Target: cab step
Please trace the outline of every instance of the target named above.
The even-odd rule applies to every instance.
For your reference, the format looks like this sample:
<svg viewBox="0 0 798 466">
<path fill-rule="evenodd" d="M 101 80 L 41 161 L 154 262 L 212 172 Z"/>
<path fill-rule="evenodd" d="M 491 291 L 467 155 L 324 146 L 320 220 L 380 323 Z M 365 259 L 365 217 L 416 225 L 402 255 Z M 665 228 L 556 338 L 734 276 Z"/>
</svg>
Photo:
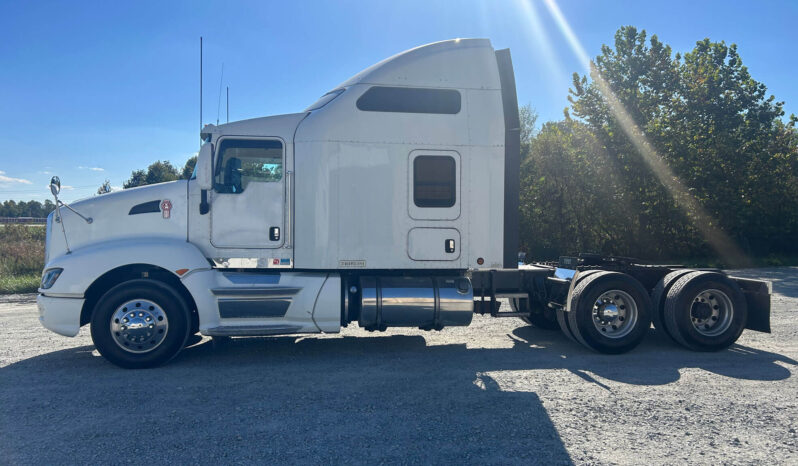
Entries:
<svg viewBox="0 0 798 466">
<path fill-rule="evenodd" d="M 238 325 L 236 326 L 221 326 L 208 329 L 202 332 L 203 335 L 212 336 L 262 336 L 297 333 L 301 328 L 300 326 L 280 325 Z"/>
</svg>

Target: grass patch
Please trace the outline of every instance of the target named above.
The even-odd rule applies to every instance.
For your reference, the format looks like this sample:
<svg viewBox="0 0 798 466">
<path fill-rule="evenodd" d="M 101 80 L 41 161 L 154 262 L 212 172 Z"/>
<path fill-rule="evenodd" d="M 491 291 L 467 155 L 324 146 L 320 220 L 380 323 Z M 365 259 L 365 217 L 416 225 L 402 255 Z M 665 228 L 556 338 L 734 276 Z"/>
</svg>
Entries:
<svg viewBox="0 0 798 466">
<path fill-rule="evenodd" d="M 35 292 L 40 282 L 41 273 L 44 266 L 45 232 L 44 226 L 39 226 L 15 224 L 0 226 L 0 294 Z"/>
<path fill-rule="evenodd" d="M 40 274 L 27 274 L 29 275 L 0 276 L 0 294 L 33 293 L 37 291 L 41 278 Z"/>
</svg>

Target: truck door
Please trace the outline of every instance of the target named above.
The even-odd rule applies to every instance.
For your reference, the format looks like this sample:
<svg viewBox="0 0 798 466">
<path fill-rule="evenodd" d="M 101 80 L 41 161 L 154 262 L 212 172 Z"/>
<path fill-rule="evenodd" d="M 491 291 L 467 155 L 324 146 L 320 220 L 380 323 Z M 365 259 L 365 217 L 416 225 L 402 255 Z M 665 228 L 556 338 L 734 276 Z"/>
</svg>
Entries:
<svg viewBox="0 0 798 466">
<path fill-rule="evenodd" d="M 285 206 L 285 142 L 278 138 L 238 137 L 224 136 L 217 141 L 214 162 L 214 189 L 211 213 L 211 244 L 217 248 L 279 248 L 284 244 Z"/>
</svg>

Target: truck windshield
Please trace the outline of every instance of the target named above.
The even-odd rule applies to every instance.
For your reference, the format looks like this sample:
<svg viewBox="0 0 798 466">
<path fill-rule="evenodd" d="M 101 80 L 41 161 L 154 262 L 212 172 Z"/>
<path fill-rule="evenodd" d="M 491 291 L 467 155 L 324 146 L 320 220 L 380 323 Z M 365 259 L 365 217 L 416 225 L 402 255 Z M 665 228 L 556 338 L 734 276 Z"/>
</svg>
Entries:
<svg viewBox="0 0 798 466">
<path fill-rule="evenodd" d="M 332 91 L 325 94 L 319 99 L 305 110 L 307 112 L 317 110 L 321 108 L 333 100 L 342 93 L 344 92 L 344 89 L 339 89 Z"/>
</svg>

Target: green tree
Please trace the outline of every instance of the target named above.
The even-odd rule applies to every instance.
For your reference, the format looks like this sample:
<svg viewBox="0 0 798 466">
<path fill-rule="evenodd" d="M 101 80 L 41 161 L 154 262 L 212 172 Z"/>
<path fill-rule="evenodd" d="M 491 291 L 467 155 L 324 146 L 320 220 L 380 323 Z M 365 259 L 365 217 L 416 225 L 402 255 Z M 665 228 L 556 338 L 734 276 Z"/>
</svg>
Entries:
<svg viewBox="0 0 798 466">
<path fill-rule="evenodd" d="M 97 191 L 97 195 L 100 195 L 112 192 L 112 189 L 110 184 L 110 180 L 106 179 L 103 184 L 99 187 Z"/>
<path fill-rule="evenodd" d="M 131 173 L 131 177 L 123 183 L 123 188 L 126 189 L 134 187 L 176 180 L 180 177 L 180 173 L 177 168 L 167 161 L 159 161 L 153 163 L 145 170 L 135 170 Z"/>
<path fill-rule="evenodd" d="M 131 173 L 131 177 L 123 183 L 123 189 L 146 185 L 147 174 L 146 170 L 135 170 Z"/>
<path fill-rule="evenodd" d="M 190 179 L 193 173 L 197 161 L 197 157 L 196 155 L 189 158 L 186 162 L 182 170 L 182 179 Z"/>
<path fill-rule="evenodd" d="M 12 200 L 7 200 L 0 204 L 0 217 L 31 217 L 42 218 L 47 216 L 55 207 L 53 202 L 48 199 L 43 204 L 40 202 L 35 200 L 27 201 L 21 201 L 17 202 Z"/>
<path fill-rule="evenodd" d="M 657 259 L 707 258 L 719 251 L 710 249 L 707 231 L 724 231 L 749 254 L 798 253 L 798 139 L 795 116 L 783 122 L 783 104 L 767 94 L 765 86 L 751 77 L 733 45 L 703 39 L 683 58 L 657 39 L 633 27 L 622 27 L 616 34 L 613 48 L 605 45 L 593 62 L 590 76 L 574 75 L 565 122 L 547 123 L 521 146 L 525 154 L 522 170 L 522 242 L 535 257 L 549 258 L 568 252 L 592 251 Z"/>
<path fill-rule="evenodd" d="M 601 156 L 597 156 L 603 149 L 585 124 L 572 120 L 557 122 L 547 122 L 528 144 L 528 155 L 521 165 L 521 247 L 533 257 L 545 259 L 555 258 L 559 255 L 583 252 L 598 252 L 613 253 L 611 246 L 617 243 L 619 230 L 614 227 L 614 219 L 623 211 L 613 195 L 616 184 Z"/>
</svg>

